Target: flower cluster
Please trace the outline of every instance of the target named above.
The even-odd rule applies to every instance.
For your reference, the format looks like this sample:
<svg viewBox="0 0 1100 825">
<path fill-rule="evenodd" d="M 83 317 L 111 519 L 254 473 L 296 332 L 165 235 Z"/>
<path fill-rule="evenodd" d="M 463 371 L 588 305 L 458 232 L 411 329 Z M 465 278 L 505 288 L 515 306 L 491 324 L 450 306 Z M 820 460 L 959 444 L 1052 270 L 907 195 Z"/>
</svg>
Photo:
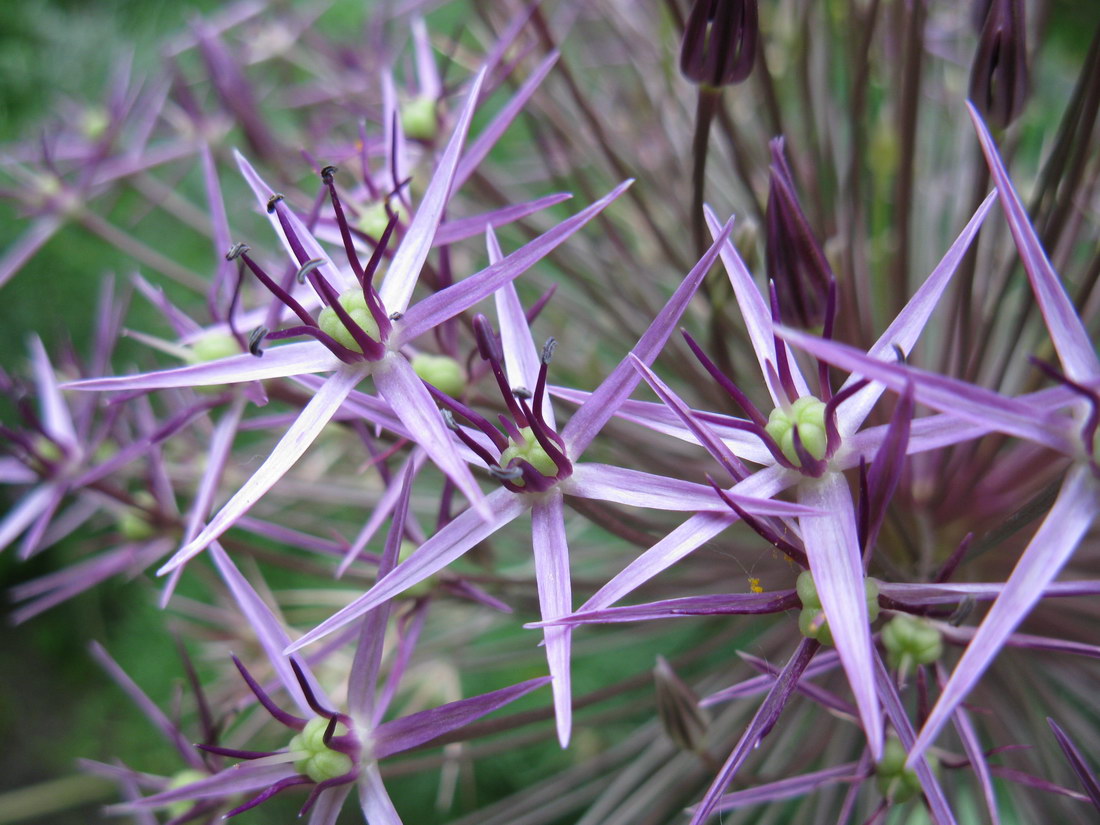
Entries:
<svg viewBox="0 0 1100 825">
<path fill-rule="evenodd" d="M 77 225 L 105 241 L 132 275 L 104 278 L 88 346 L 31 337 L 29 381 L 5 367 L 0 481 L 17 491 L 0 522 L 0 541 L 33 569 L 9 590 L 19 624 L 119 577 L 135 601 L 154 583 L 157 606 L 176 631 L 190 698 L 167 715 L 101 644 L 91 655 L 175 750 L 178 770 L 149 774 L 127 750 L 79 764 L 122 794 L 107 810 L 146 825 L 266 814 L 288 803 L 313 825 L 334 825 L 352 795 L 366 823 L 654 823 L 776 820 L 879 823 L 921 807 L 933 822 L 1087 821 L 1099 808 L 1100 709 L 1092 692 L 1100 650 L 1088 637 L 1100 588 L 1092 526 L 1100 510 L 1100 367 L 1095 334 L 1100 158 L 1091 139 L 1100 104 L 1100 31 L 1072 89 L 1036 70 L 1043 54 L 1018 0 L 975 2 L 972 15 L 933 4 L 855 4 L 842 16 L 828 5 L 701 0 L 626 10 L 613 3 L 447 4 L 459 27 L 384 6 L 366 14 L 367 50 L 288 7 L 237 3 L 171 41 L 162 78 L 144 84 L 121 70 L 100 113 L 4 150 L 0 166 L 29 221 L 0 261 L 5 291 L 35 278 L 36 254 Z M 491 779 L 499 751 L 546 766 Z M 404 784 L 407 775 L 439 778 L 435 808 Z M 1057 139 L 1048 147 L 1041 122 L 1058 118 Z M 1044 83 L 1067 99 L 1028 99 Z"/>
</svg>

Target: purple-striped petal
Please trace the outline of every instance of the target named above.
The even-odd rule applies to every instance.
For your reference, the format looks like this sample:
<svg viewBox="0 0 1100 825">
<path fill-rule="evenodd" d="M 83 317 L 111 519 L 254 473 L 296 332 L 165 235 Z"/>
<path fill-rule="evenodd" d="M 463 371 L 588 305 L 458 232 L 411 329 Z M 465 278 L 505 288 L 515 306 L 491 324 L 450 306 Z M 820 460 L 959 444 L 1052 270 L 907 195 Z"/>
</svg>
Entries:
<svg viewBox="0 0 1100 825">
<path fill-rule="evenodd" d="M 373 751 L 375 758 L 380 759 L 415 748 L 463 727 L 492 712 L 501 708 L 551 681 L 550 677 L 541 677 L 478 696 L 453 702 L 434 708 L 404 716 L 381 725 L 372 733 Z"/>
<path fill-rule="evenodd" d="M 32 364 L 42 417 L 42 424 L 47 434 L 65 447 L 72 448 L 77 447 L 77 437 L 69 409 L 61 395 L 51 363 L 40 338 L 36 335 L 30 338 Z"/>
<path fill-rule="evenodd" d="M 801 606 L 794 589 L 760 593 L 721 594 L 685 597 L 635 605 L 622 606 L 590 611 L 578 611 L 549 622 L 529 622 L 525 627 L 542 627 L 550 625 L 569 625 L 639 622 L 691 616 L 770 614 Z"/>
<path fill-rule="evenodd" d="M 1043 592 L 1063 567 L 1092 523 L 1099 504 L 1097 482 L 1086 465 L 1075 465 L 1069 472 L 1053 506 L 1020 558 L 1000 595 L 991 607 L 931 712 L 911 752 L 910 760 L 914 759 L 930 746 L 955 709 L 966 697 L 1003 646 L 1006 639 L 1040 600 Z"/>
<path fill-rule="evenodd" d="M 105 813 L 127 813 L 132 809 L 163 807 L 172 803 L 233 796 L 262 788 L 269 787 L 279 781 L 297 775 L 291 764 L 260 764 L 246 762 L 228 768 L 212 776 L 184 786 L 120 805 L 108 806 Z"/>
<path fill-rule="evenodd" d="M 185 545 L 158 571 L 158 575 L 164 575 L 182 566 L 225 532 L 265 494 L 298 460 L 328 422 L 350 391 L 368 372 L 368 366 L 340 369 L 334 373 L 310 400 L 294 423 L 275 446 L 269 456 L 252 476 L 224 506 L 199 535 Z"/>
<path fill-rule="evenodd" d="M 952 720 L 962 742 L 965 753 L 977 777 L 986 806 L 991 825 L 1000 825 L 996 796 L 989 767 L 977 732 L 966 709 L 960 706 L 954 712 Z M 946 676 L 942 666 L 937 662 L 937 678 L 942 689 Z"/>
<path fill-rule="evenodd" d="M 439 224 L 451 194 L 455 171 L 484 79 L 484 72 L 480 72 L 473 80 L 449 141 L 438 163 L 421 201 L 389 266 L 385 277 L 379 289 L 379 295 L 388 312 L 404 312 L 407 308 L 422 268 L 430 250 Z"/>
<path fill-rule="evenodd" d="M 556 489 L 548 492 L 532 505 L 532 536 L 537 586 L 542 619 L 547 620 L 568 614 L 572 611 L 568 548 L 564 524 L 563 495 Z M 570 669 L 571 629 L 557 626 L 544 628 L 544 639 L 552 685 L 558 739 L 563 748 L 567 747 L 571 734 L 572 706 Z"/>
<path fill-rule="evenodd" d="M 1100 363 L 1090 336 L 1052 266 L 1003 163 L 993 139 L 974 106 L 968 102 L 967 106 L 993 179 L 1001 196 L 1002 206 L 1013 237 L 1050 335 L 1068 377 L 1078 380 L 1100 377 Z"/>
<path fill-rule="evenodd" d="M 813 577 L 829 627 L 853 692 L 872 756 L 878 760 L 884 746 L 881 713 L 873 682 L 873 651 L 864 583 L 864 575 L 853 504 L 847 481 L 842 474 L 831 472 L 816 480 L 803 480 L 798 489 L 799 502 L 818 509 L 822 514 L 801 517 L 802 536 Z"/>
<path fill-rule="evenodd" d="M 496 210 L 468 217 L 441 222 L 432 244 L 437 247 L 449 244 L 484 233 L 489 229 L 499 227 L 513 222 L 572 198 L 570 193 L 556 193 L 528 202 L 506 206 Z"/>
<path fill-rule="evenodd" d="M 0 520 L 0 550 L 4 549 L 16 538 L 49 507 L 54 498 L 57 487 L 49 482 L 34 488 L 21 499 L 19 503 Z"/>
<path fill-rule="evenodd" d="M 484 521 L 476 512 L 469 510 L 462 513 L 433 536 L 388 575 L 377 582 L 373 588 L 309 632 L 288 648 L 287 653 L 293 652 L 336 630 L 444 568 L 476 544 L 518 516 L 531 503 L 523 497 L 501 487 L 484 498 L 492 517 L 491 521 Z"/>
<path fill-rule="evenodd" d="M 402 825 L 401 820 L 383 783 L 377 764 L 373 762 L 361 768 L 361 774 L 358 781 L 358 787 L 361 809 L 368 825 Z"/>
<path fill-rule="evenodd" d="M 345 800 L 351 790 L 351 784 L 345 784 L 328 790 L 320 795 L 310 813 L 308 825 L 335 825 Z"/>
<path fill-rule="evenodd" d="M 571 418 L 561 433 L 570 456 L 575 459 L 579 456 L 613 415 L 618 406 L 630 396 L 641 379 L 628 354 Z M 682 281 L 630 353 L 647 366 L 656 359 L 730 234 L 733 224 L 732 218 L 718 234 L 712 246 Z"/>
<path fill-rule="evenodd" d="M 743 807 L 803 796 L 823 787 L 836 783 L 857 781 L 863 778 L 859 770 L 859 762 L 850 762 L 817 771 L 763 784 L 744 790 L 725 794 L 719 798 L 714 810 L 718 812 L 732 811 Z"/>
</svg>

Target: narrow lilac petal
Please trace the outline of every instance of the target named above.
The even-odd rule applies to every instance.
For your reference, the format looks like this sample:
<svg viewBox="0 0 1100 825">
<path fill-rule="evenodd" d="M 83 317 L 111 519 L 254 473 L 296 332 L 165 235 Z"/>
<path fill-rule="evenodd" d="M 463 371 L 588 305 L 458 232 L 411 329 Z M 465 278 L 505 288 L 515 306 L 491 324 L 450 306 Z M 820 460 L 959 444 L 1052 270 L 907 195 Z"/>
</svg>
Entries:
<svg viewBox="0 0 1100 825">
<path fill-rule="evenodd" d="M 204 141 L 200 147 L 202 174 L 213 232 L 214 250 L 217 269 L 216 279 L 211 297 L 217 300 L 220 291 L 229 287 L 233 272 L 233 264 L 225 259 L 225 255 L 232 247 L 232 237 L 215 163 L 209 144 Z"/>
<path fill-rule="evenodd" d="M 718 498 L 709 486 L 616 466 L 593 463 L 575 464 L 572 477 L 560 483 L 561 489 L 569 495 L 659 510 L 699 512 L 710 510 L 720 512 L 727 510 L 727 505 Z M 782 501 L 732 494 L 731 498 L 745 509 L 755 514 L 774 516 L 794 516 L 811 514 L 813 510 L 800 505 Z"/>
<path fill-rule="evenodd" d="M 774 592 L 725 594 L 684 597 L 642 604 L 571 613 L 548 622 L 530 622 L 524 627 L 541 627 L 551 625 L 568 625 L 624 623 L 694 616 L 770 614 L 801 606 L 794 590 L 772 591 Z"/>
<path fill-rule="evenodd" d="M 411 22 L 415 58 L 419 88 L 419 94 L 436 101 L 442 94 L 442 83 L 432 53 L 432 48 L 425 23 L 422 17 L 417 15 Z"/>
<path fill-rule="evenodd" d="M 440 225 L 433 241 L 433 246 L 442 246 L 484 233 L 487 229 L 503 226 L 570 199 L 573 195 L 566 193 L 556 193 L 525 203 L 510 205 L 499 209 L 465 218 L 444 221 Z"/>
<path fill-rule="evenodd" d="M 536 346 L 524 309 L 520 301 L 513 282 L 507 282 L 493 294 L 497 313 L 507 377 L 512 387 L 524 387 L 533 392 L 541 366 L 540 353 Z M 494 233 L 490 230 L 485 233 L 490 264 L 497 264 L 503 256 Z M 557 430 L 550 399 L 547 394 L 543 399 L 541 412 L 550 429 Z"/>
<path fill-rule="evenodd" d="M 1030 634 L 1013 633 L 1005 639 L 1005 646 L 1009 647 L 1068 654 L 1100 659 L 1100 645 L 1090 644 L 1063 639 L 1047 637 Z M 945 640 L 952 643 L 964 645 L 972 641 L 980 629 L 968 626 L 955 627 L 939 621 L 936 625 L 941 632 Z"/>
<path fill-rule="evenodd" d="M 762 694 L 770 690 L 775 680 L 772 675 L 762 675 L 748 679 L 703 698 L 700 702 L 700 707 L 707 707 L 734 700 Z M 840 666 L 840 659 L 835 650 L 822 650 L 803 671 L 802 679 L 810 679 L 830 672 Z"/>
<path fill-rule="evenodd" d="M 0 550 L 4 549 L 13 541 L 43 512 L 48 508 L 55 495 L 55 486 L 47 482 L 33 489 L 11 510 L 0 521 Z"/>
<path fill-rule="evenodd" d="M 453 702 L 434 708 L 405 716 L 380 725 L 372 734 L 373 752 L 376 758 L 380 759 L 415 748 L 463 727 L 484 716 L 501 708 L 551 681 L 550 677 L 540 677 L 474 697 Z"/>
<path fill-rule="evenodd" d="M 490 515 L 484 502 L 485 497 L 467 465 L 458 454 L 452 434 L 447 430 L 443 417 L 423 382 L 403 355 L 391 351 L 374 369 L 374 382 L 379 392 L 415 438 L 417 442 L 444 474 L 448 476 L 469 501 L 474 510 L 488 520 Z"/>
<path fill-rule="evenodd" d="M 367 373 L 369 366 L 360 366 L 336 371 L 306 405 L 299 416 L 276 445 L 260 467 L 226 504 L 197 537 L 187 543 L 158 571 L 158 575 L 164 575 L 182 566 L 225 532 L 265 494 L 298 460 L 328 422 L 350 391 Z"/>
<path fill-rule="evenodd" d="M 392 177 L 389 188 L 397 189 L 409 176 L 409 167 L 406 142 L 401 120 L 396 90 L 391 71 L 387 68 L 382 74 L 383 110 L 383 136 L 385 152 L 385 169 Z"/>
<path fill-rule="evenodd" d="M 1083 753 L 1053 719 L 1048 716 L 1047 721 L 1066 757 L 1089 797 L 1095 807 L 1100 811 L 1100 783 L 1091 769 Z"/>
<path fill-rule="evenodd" d="M 351 784 L 344 784 L 330 789 L 320 795 L 310 813 L 308 825 L 335 825 L 345 800 L 352 788 Z"/>
<path fill-rule="evenodd" d="M 287 656 L 282 652 L 290 644 L 290 640 L 282 625 L 256 591 L 248 582 L 218 543 L 214 541 L 210 546 L 210 554 L 218 571 L 233 597 L 237 605 L 249 623 L 282 685 L 304 716 L 310 718 L 314 715 L 299 684 Z M 323 693 L 309 672 L 305 670 L 315 695 L 323 703 L 328 703 Z"/>
<path fill-rule="evenodd" d="M 391 347 L 395 336 L 400 346 L 408 343 L 440 323 L 466 310 L 524 272 L 552 251 L 615 200 L 633 181 L 626 181 L 613 189 L 610 193 L 509 255 L 499 262 L 413 305 L 395 325 L 395 329 L 391 336 Z"/>
<path fill-rule="evenodd" d="M 848 717 L 854 717 L 858 715 L 857 709 L 851 704 L 830 691 L 815 685 L 803 677 L 796 686 L 796 690 L 823 708 Z M 765 660 L 742 651 L 737 651 L 738 656 L 752 667 L 762 673 L 777 676 L 780 669 Z"/>
<path fill-rule="evenodd" d="M 37 479 L 38 475 L 18 459 L 11 457 L 0 457 L 0 483 L 7 484 L 23 484 L 31 482 Z"/>
<path fill-rule="evenodd" d="M 70 412 L 60 392 L 53 369 L 41 339 L 36 335 L 31 337 L 30 342 L 33 369 L 44 429 L 53 438 L 66 447 L 76 447 L 77 437 Z"/>
<path fill-rule="evenodd" d="M 992 206 L 997 194 L 993 192 L 983 201 L 953 244 L 925 281 L 868 352 L 869 357 L 893 362 L 896 358 L 894 347 L 899 347 L 907 355 L 911 352 L 924 328 Z M 837 409 L 837 424 L 842 437 L 857 431 L 881 395 L 882 388 L 872 384 L 859 391 Z M 843 385 L 848 386 L 856 380 L 853 375 Z"/>
<path fill-rule="evenodd" d="M 355 285 L 354 275 L 344 273 L 334 263 L 312 233 L 291 209 L 287 208 L 284 215 L 297 241 L 305 251 L 309 259 L 315 259 L 322 262 L 317 268 L 320 274 L 340 292 L 350 288 Z M 233 154 L 239 169 L 251 188 L 259 204 L 261 213 L 265 215 L 282 244 L 289 261 L 299 263 L 293 247 L 277 214 L 273 211 L 268 212 L 268 204 L 272 197 L 277 194 L 259 175 L 246 158 L 238 151 L 234 149 Z"/>
<path fill-rule="evenodd" d="M 466 182 L 526 104 L 528 100 L 555 64 L 559 56 L 558 51 L 552 51 L 536 68 L 484 130 L 472 143 L 459 162 L 455 176 L 454 187 L 456 191 Z"/>
<path fill-rule="evenodd" d="M 373 536 L 398 505 L 402 494 L 402 485 L 390 484 L 386 488 L 368 519 L 348 549 L 336 571 L 336 577 L 342 576 L 362 552 Z M 415 476 L 419 472 L 426 460 L 426 455 L 423 450 L 414 449 L 407 459 L 401 473 L 410 472 Z"/>
<path fill-rule="evenodd" d="M 195 769 L 204 770 L 204 764 L 192 745 L 183 735 L 179 729 L 141 689 L 98 642 L 93 641 L 90 645 L 90 653 L 100 665 L 161 734 L 176 750 L 184 760 Z"/>
<path fill-rule="evenodd" d="M 205 363 L 165 370 L 128 376 L 118 376 L 81 380 L 63 385 L 63 389 L 106 391 L 118 391 L 218 385 L 292 376 L 302 373 L 333 371 L 339 369 L 344 364 L 323 346 L 313 341 L 307 341 L 265 349 L 262 357 L 244 354 Z"/>
<path fill-rule="evenodd" d="M 967 711 L 962 707 L 957 707 L 953 715 L 952 720 L 962 742 L 965 753 L 976 775 L 982 791 L 991 825 L 1000 825 L 996 796 L 989 767 L 981 745 L 981 741 Z M 937 676 L 942 690 L 945 675 L 942 666 L 937 664 Z"/>
<path fill-rule="evenodd" d="M 563 496 L 560 491 L 552 490 L 532 506 L 532 535 L 537 585 L 541 614 L 543 621 L 569 614 L 572 610 L 568 549 L 565 533 Z M 556 626 L 544 628 L 544 639 L 552 685 L 557 733 L 562 748 L 567 748 L 571 733 L 572 705 L 570 667 L 571 633 L 569 628 Z"/>
<path fill-rule="evenodd" d="M 136 288 L 161 314 L 181 339 L 181 343 L 187 343 L 207 332 L 198 323 L 174 304 L 167 296 L 161 287 L 153 285 L 138 273 L 133 273 L 129 278 Z M 144 342 L 145 336 L 130 330 L 128 335 Z"/>
<path fill-rule="evenodd" d="M 577 458 L 613 415 L 619 404 L 626 400 L 641 380 L 629 356 L 623 359 L 571 418 L 561 432 L 571 457 Z M 730 234 L 733 224 L 732 218 L 723 228 L 710 248 L 686 276 L 632 350 L 632 354 L 645 365 L 651 365 L 659 354 Z"/>
<path fill-rule="evenodd" d="M 377 764 L 372 762 L 361 768 L 358 787 L 361 809 L 368 825 L 402 825 L 401 820 L 383 783 Z"/>
<path fill-rule="evenodd" d="M 728 511 L 699 513 L 691 517 L 632 562 L 591 597 L 577 612 L 607 608 L 657 575 L 738 520 L 738 516 Z M 781 467 L 773 466 L 760 471 L 733 488 L 738 493 L 764 497 L 772 495 L 788 485 L 788 472 Z"/>
<path fill-rule="evenodd" d="M 839 782 L 859 780 L 863 778 L 857 762 L 851 762 L 820 770 L 763 784 L 744 790 L 725 794 L 719 798 L 715 807 L 716 812 L 732 811 L 743 807 L 803 796 L 823 787 Z"/>
<path fill-rule="evenodd" d="M 890 501 L 900 480 L 903 462 L 907 452 L 914 406 L 911 387 L 900 395 L 880 448 L 876 452 L 867 476 L 868 501 L 862 503 L 867 509 L 868 517 L 867 532 L 862 545 L 868 550 L 875 546 Z"/>
<path fill-rule="evenodd" d="M 188 513 L 184 534 L 184 541 L 190 541 L 198 533 L 210 512 L 216 492 L 230 454 L 233 438 L 236 433 L 246 403 L 243 398 L 236 398 L 218 421 L 211 435 L 204 468 Z"/>
<path fill-rule="evenodd" d="M 376 682 L 381 666 L 386 626 L 389 619 L 389 603 L 371 612 L 363 620 L 351 669 L 348 676 L 348 708 L 355 718 L 370 719 L 373 714 Z M 413 480 L 416 467 L 411 460 L 405 465 L 400 484 L 389 485 L 399 491 L 399 497 L 393 508 L 393 517 L 377 572 L 378 580 L 387 575 L 397 566 Z"/>
<path fill-rule="evenodd" d="M 450 196 L 456 168 L 485 75 L 482 71 L 474 78 L 448 144 L 440 158 L 422 199 L 391 262 L 379 291 L 380 297 L 388 312 L 405 312 L 424 263 L 432 246 L 434 237 Z"/>
<path fill-rule="evenodd" d="M 924 792 L 933 821 L 940 825 L 956 825 L 956 821 L 937 778 L 924 756 L 913 756 L 914 731 L 894 683 L 879 656 L 874 653 L 874 684 L 883 703 L 884 709 L 902 745 L 911 755 L 911 759 L 917 763 L 910 765 L 916 772 Z"/>
<path fill-rule="evenodd" d="M 0 286 L 2 286 L 54 235 L 64 222 L 60 215 L 48 214 L 36 220 L 15 242 L 11 244 L 0 259 Z"/>
<path fill-rule="evenodd" d="M 1006 639 L 1040 600 L 1043 592 L 1063 567 L 1092 523 L 1099 505 L 1097 484 L 1088 467 L 1080 464 L 1070 469 L 1054 504 L 1018 561 L 1003 590 L 986 615 L 973 640 L 967 648 L 924 725 L 910 756 L 911 761 L 930 746 L 957 706 L 964 700 L 1004 644 Z"/>
<path fill-rule="evenodd" d="M 763 738 L 772 727 L 785 706 L 811 659 L 820 646 L 816 641 L 804 638 L 777 677 L 763 702 L 708 789 L 703 799 L 694 810 L 691 825 L 700 825 L 711 816 L 723 792 L 752 751 L 758 747 Z"/>
<path fill-rule="evenodd" d="M 477 512 L 470 510 L 462 513 L 433 536 L 366 593 L 306 634 L 288 649 L 288 653 L 299 649 L 336 630 L 437 572 L 459 557 L 476 544 L 518 516 L 529 504 L 524 497 L 500 487 L 485 498 L 486 506 L 492 515 L 492 520 L 486 523 Z"/>
<path fill-rule="evenodd" d="M 375 727 L 381 724 L 387 710 L 397 692 L 398 687 L 408 668 L 428 615 L 430 600 L 421 600 L 414 605 L 411 612 L 403 614 L 397 624 L 397 644 L 390 663 L 385 684 L 376 699 L 373 714 L 369 723 Z"/>
<path fill-rule="evenodd" d="M 975 385 L 908 366 L 877 360 L 854 348 L 782 327 L 777 333 L 797 347 L 840 367 L 885 385 L 896 392 L 903 392 L 908 382 L 913 383 L 915 400 L 932 408 L 1002 432 L 1035 442 L 1067 454 L 1073 454 L 1075 448 L 1065 434 L 1071 423 L 1069 418 L 1044 411 L 1025 402 L 1003 396 Z"/>
<path fill-rule="evenodd" d="M 125 813 L 132 809 L 163 807 L 174 802 L 182 802 L 231 796 L 270 786 L 279 781 L 297 775 L 291 764 L 258 764 L 245 762 L 228 768 L 212 776 L 184 786 L 139 799 L 132 802 L 108 807 L 106 813 Z"/>
<path fill-rule="evenodd" d="M 872 643 L 865 593 L 861 548 L 859 544 L 853 504 L 847 481 L 842 474 L 831 472 L 816 480 L 804 480 L 798 489 L 799 502 L 820 510 L 822 514 L 801 517 L 802 536 L 813 577 L 829 627 L 853 692 L 872 756 L 877 760 L 883 750 L 883 733 L 880 708 L 873 684 Z"/>
<path fill-rule="evenodd" d="M 957 603 L 965 598 L 971 598 L 979 601 L 997 599 L 1005 589 L 1006 583 L 893 583 L 881 582 L 879 588 L 880 594 L 912 605 L 927 606 Z M 1100 595 L 1100 579 L 1050 583 L 1041 591 L 1041 598 Z"/>
<path fill-rule="evenodd" d="M 993 179 L 1001 196 L 1002 206 L 1014 240 L 1054 345 L 1067 375 L 1076 380 L 1100 377 L 1100 363 L 1090 336 L 1050 262 L 1024 206 L 1008 174 L 993 139 L 974 106 L 968 102 L 967 106 Z"/>
<path fill-rule="evenodd" d="M 733 243 L 728 240 L 722 244 L 721 256 L 760 368 L 773 402 L 777 406 L 786 399 L 777 382 L 773 384 L 767 365 L 776 363 L 772 315 L 768 303 L 761 294 L 750 272 Z M 810 395 L 810 391 L 795 361 L 789 358 L 792 376 L 800 395 Z M 720 224 L 716 215 L 708 206 L 703 210 L 712 236 L 717 237 Z"/>
<path fill-rule="evenodd" d="M 51 495 L 45 506 L 35 519 L 23 536 L 18 552 L 18 557 L 22 562 L 46 547 L 40 543 L 43 537 L 56 515 L 56 513 L 67 493 L 65 487 L 61 485 L 53 485 Z"/>
</svg>

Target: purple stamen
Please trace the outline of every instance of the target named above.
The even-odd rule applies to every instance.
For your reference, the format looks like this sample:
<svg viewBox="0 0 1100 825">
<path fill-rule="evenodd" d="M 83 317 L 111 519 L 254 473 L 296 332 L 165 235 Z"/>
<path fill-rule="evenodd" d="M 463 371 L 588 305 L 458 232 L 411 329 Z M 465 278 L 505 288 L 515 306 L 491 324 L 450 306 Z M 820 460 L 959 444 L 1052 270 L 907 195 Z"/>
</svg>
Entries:
<svg viewBox="0 0 1100 825">
<path fill-rule="evenodd" d="M 238 658 L 233 654 L 232 660 L 251 691 L 271 716 L 284 725 L 299 731 L 303 730 L 307 721 L 284 711 L 276 705 L 257 682 L 253 678 Z"/>
<path fill-rule="evenodd" d="M 225 814 L 225 818 L 230 818 L 258 806 L 283 790 L 296 785 L 308 784 L 313 781 L 302 774 L 282 779 L 252 799 Z"/>
<path fill-rule="evenodd" d="M 743 522 L 768 542 L 784 553 L 803 568 L 808 570 L 808 561 L 803 549 L 785 538 L 772 525 L 772 520 L 763 518 L 758 519 L 745 511 L 733 498 L 728 495 L 708 473 L 705 478 L 725 504 L 738 515 Z"/>
<path fill-rule="evenodd" d="M 792 428 L 792 441 L 795 452 L 799 459 L 799 469 L 805 473 L 813 477 L 818 478 L 824 473 L 827 467 L 827 462 L 824 458 L 820 459 L 815 458 L 804 446 L 800 437 L 798 425 L 796 423 Z"/>
<path fill-rule="evenodd" d="M 253 273 L 269 291 L 277 297 L 280 301 L 294 312 L 304 324 L 315 327 L 316 323 L 310 314 L 285 290 L 271 279 L 248 255 L 249 247 L 242 243 L 238 243 L 226 255 L 226 259 L 232 261 L 239 256 Z"/>
<path fill-rule="evenodd" d="M 825 315 L 823 325 L 822 337 L 828 340 L 832 339 L 833 330 L 837 308 L 836 281 L 831 279 L 828 285 Z M 832 398 L 832 389 L 829 380 L 829 365 L 823 360 L 818 360 L 820 399 L 826 403 Z"/>
<path fill-rule="evenodd" d="M 195 747 L 205 752 L 226 757 L 237 759 L 251 760 L 270 756 L 272 752 L 262 751 L 250 751 L 231 748 L 220 746 L 197 743 Z"/>
<path fill-rule="evenodd" d="M 508 442 L 488 420 L 468 407 L 427 382 L 424 382 L 429 391 L 438 402 L 464 418 L 490 438 L 498 449 L 502 451 L 507 448 Z"/>
<path fill-rule="evenodd" d="M 326 333 L 314 326 L 297 326 L 274 332 L 270 332 L 265 336 L 269 340 L 279 340 L 304 335 L 315 338 L 344 363 L 353 364 L 362 361 L 360 354 L 346 348 Z"/>
<path fill-rule="evenodd" d="M 827 440 L 825 458 L 831 458 L 839 447 L 841 439 L 836 423 L 836 410 L 839 405 L 850 398 L 870 383 L 869 379 L 860 379 L 830 398 L 825 406 L 824 417 Z"/>
<path fill-rule="evenodd" d="M 506 379 L 501 363 L 503 356 L 496 335 L 485 315 L 479 314 L 473 318 L 473 326 L 480 356 L 489 364 L 507 406 L 510 414 L 518 427 L 526 427 L 528 423 L 514 397 L 513 392 Z"/>
<path fill-rule="evenodd" d="M 773 336 L 779 380 L 787 397 L 788 403 L 793 403 L 799 396 L 790 370 L 785 343 L 777 336 Z M 781 322 L 778 297 L 774 280 L 769 285 L 769 294 L 773 323 L 778 326 Z"/>
<path fill-rule="evenodd" d="M 711 376 L 731 397 L 752 421 L 756 425 L 762 429 L 767 425 L 767 419 L 727 376 L 709 359 L 690 334 L 685 331 L 680 330 L 692 352 Z"/>
</svg>

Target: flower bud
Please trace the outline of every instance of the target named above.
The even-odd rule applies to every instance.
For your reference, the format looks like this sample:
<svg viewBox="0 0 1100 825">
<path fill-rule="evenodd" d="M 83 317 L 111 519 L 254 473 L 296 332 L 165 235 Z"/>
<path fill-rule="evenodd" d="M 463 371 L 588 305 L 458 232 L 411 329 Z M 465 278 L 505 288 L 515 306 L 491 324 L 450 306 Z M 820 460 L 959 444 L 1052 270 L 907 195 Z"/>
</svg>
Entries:
<svg viewBox="0 0 1100 825">
<path fill-rule="evenodd" d="M 1021 112 L 1025 104 L 1029 87 L 1024 26 L 1024 9 L 1022 0 L 988 0 L 980 5 L 987 6 L 981 28 L 979 42 L 971 68 L 969 98 L 990 124 L 1002 128 L 1008 126 Z"/>
<path fill-rule="evenodd" d="M 877 764 L 875 769 L 877 789 L 892 803 L 904 803 L 921 792 L 921 786 L 915 770 L 905 768 L 907 754 L 905 749 L 896 737 L 891 737 L 885 743 L 882 757 Z"/>
<path fill-rule="evenodd" d="M 757 3 L 753 0 L 695 0 L 686 24 L 681 47 L 680 66 L 682 74 L 694 83 L 714 88 L 739 83 L 748 77 L 755 61 L 759 31 Z"/>
<path fill-rule="evenodd" d="M 664 730 L 673 743 L 683 750 L 698 753 L 703 752 L 709 720 L 704 710 L 699 707 L 698 697 L 686 683 L 682 681 L 663 657 L 658 656 L 653 672 L 655 682 L 657 711 Z"/>
</svg>

